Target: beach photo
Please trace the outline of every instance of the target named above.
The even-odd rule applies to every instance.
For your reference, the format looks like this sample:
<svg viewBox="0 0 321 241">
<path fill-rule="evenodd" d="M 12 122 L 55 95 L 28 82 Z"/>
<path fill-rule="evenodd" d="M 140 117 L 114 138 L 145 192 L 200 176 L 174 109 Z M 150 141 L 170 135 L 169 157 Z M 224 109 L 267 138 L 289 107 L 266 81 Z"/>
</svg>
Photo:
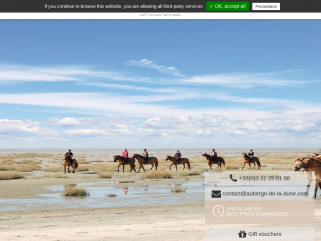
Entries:
<svg viewBox="0 0 321 241">
<path fill-rule="evenodd" d="M 260 174 L 264 171 L 272 173 L 304 173 L 307 178 L 307 199 L 313 200 L 315 223 L 293 226 L 315 229 L 315 240 L 321 240 L 321 152 L 320 45 L 320 22 L 313 20 L 60 20 L 0 20 L 0 240 L 206 240 L 205 231 L 208 227 L 236 228 L 242 225 L 230 224 L 209 225 L 205 220 L 205 176 L 232 172 Z M 276 224 L 252 224 L 248 227 L 280 227 Z"/>
</svg>

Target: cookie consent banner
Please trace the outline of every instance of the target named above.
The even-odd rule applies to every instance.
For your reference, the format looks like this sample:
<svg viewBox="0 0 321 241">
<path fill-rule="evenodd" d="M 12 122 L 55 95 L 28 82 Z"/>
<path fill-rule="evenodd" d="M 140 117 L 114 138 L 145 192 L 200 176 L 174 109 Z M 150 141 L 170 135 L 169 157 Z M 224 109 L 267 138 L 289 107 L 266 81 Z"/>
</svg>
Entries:
<svg viewBox="0 0 321 241">
<path fill-rule="evenodd" d="M 206 174 L 205 191 L 205 212 L 206 224 L 283 224 L 287 225 L 292 224 L 314 224 L 314 213 L 315 203 L 312 198 L 314 187 L 307 188 L 307 184 L 313 184 L 313 177 L 312 173 L 276 172 L 214 172 Z"/>
<path fill-rule="evenodd" d="M 172 12 L 201 13 L 218 12 L 222 11 L 226 12 L 235 12 L 239 11 L 244 12 L 315 12 L 321 12 L 321 2 L 318 0 L 305 0 L 305 2 L 293 0 L 280 0 L 271 2 L 267 2 L 262 0 L 256 1 L 210 1 L 188 0 L 135 0 L 137 1 L 129 0 L 106 1 L 104 0 L 32 0 L 2 0 L 0 3 L 0 12 L 119 12 Z"/>
</svg>

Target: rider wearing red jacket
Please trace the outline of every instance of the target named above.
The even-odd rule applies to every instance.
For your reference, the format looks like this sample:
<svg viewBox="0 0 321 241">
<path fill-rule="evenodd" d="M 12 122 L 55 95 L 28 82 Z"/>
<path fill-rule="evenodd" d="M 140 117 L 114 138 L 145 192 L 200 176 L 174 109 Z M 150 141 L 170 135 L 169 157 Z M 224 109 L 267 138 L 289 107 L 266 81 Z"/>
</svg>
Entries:
<svg viewBox="0 0 321 241">
<path fill-rule="evenodd" d="M 127 163 L 128 163 L 128 152 L 126 148 L 125 147 L 124 151 L 123 151 L 121 156 L 124 158 Z"/>
</svg>

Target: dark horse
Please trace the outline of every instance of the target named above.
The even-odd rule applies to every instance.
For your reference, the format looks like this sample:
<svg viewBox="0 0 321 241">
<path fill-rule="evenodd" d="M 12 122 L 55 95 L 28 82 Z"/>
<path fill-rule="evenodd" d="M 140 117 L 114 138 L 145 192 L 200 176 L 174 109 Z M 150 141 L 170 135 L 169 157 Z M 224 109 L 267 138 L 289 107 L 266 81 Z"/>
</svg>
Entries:
<svg viewBox="0 0 321 241">
<path fill-rule="evenodd" d="M 119 168 L 122 164 L 123 166 L 123 171 L 124 173 L 124 169 L 125 165 L 129 165 L 131 169 L 130 168 L 130 173 L 133 169 L 136 173 L 135 166 L 135 160 L 132 156 L 132 158 L 128 158 L 128 162 L 126 162 L 125 158 L 119 155 L 117 155 L 112 158 L 114 158 L 114 162 L 118 161 L 118 171 L 119 173 Z"/>
<path fill-rule="evenodd" d="M 209 165 L 211 171 L 212 169 L 212 164 L 216 164 L 218 165 L 217 168 L 221 169 L 221 167 L 222 163 L 225 167 L 225 162 L 223 158 L 221 157 L 217 157 L 215 161 L 213 161 L 212 156 L 206 153 L 205 153 L 201 155 L 205 157 L 206 157 L 208 165 Z"/>
<path fill-rule="evenodd" d="M 78 167 L 78 163 L 76 159 L 72 159 L 72 161 L 68 155 L 64 155 L 64 159 L 63 163 L 64 169 L 64 173 L 66 173 L 66 166 L 68 166 L 68 171 L 70 174 L 70 170 L 69 169 L 71 165 L 73 169 L 72 173 L 75 173 L 75 169 L 79 168 Z"/>
</svg>

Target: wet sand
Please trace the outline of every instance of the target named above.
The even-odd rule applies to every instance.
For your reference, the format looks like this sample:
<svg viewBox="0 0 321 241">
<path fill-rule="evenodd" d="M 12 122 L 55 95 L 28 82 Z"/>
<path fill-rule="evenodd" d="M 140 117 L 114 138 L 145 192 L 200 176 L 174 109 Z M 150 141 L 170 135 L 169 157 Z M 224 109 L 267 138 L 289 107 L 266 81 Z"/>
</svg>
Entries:
<svg viewBox="0 0 321 241">
<path fill-rule="evenodd" d="M 70 210 L 30 211 L 0 213 L 0 221 L 1 225 L 0 230 L 2 240 L 103 240 L 196 240 L 204 240 L 205 221 L 203 204 L 195 205 L 149 207 L 121 208 L 94 209 Z"/>
</svg>

